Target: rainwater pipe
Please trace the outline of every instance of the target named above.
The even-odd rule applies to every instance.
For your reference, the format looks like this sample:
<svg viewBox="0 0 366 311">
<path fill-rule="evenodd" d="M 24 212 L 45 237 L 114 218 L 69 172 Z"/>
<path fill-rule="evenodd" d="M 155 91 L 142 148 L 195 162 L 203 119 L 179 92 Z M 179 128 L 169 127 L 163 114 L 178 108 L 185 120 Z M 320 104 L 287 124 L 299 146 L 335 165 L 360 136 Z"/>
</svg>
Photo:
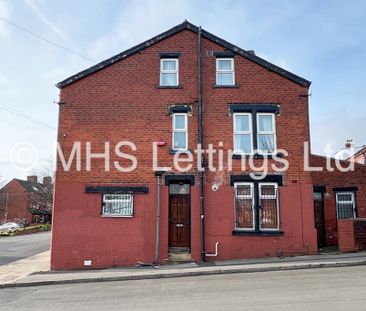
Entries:
<svg viewBox="0 0 366 311">
<path fill-rule="evenodd" d="M 217 257 L 218 255 L 218 247 L 220 242 L 216 242 L 215 245 L 215 253 L 206 253 L 205 255 L 208 257 Z"/>
</svg>

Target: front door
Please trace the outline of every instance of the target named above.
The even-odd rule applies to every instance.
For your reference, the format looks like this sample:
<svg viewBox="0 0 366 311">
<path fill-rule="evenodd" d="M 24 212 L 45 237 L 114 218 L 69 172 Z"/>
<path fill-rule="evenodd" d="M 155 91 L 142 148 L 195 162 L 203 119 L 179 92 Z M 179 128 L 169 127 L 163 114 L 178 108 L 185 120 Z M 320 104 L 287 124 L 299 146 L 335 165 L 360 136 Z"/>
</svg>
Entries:
<svg viewBox="0 0 366 311">
<path fill-rule="evenodd" d="M 169 190 L 169 247 L 179 247 L 190 248 L 190 184 L 171 184 Z"/>
<path fill-rule="evenodd" d="M 324 206 L 323 193 L 321 192 L 314 192 L 314 211 L 315 227 L 317 231 L 317 236 L 318 248 L 321 248 L 326 246 L 326 238 L 325 227 L 324 210 Z"/>
</svg>

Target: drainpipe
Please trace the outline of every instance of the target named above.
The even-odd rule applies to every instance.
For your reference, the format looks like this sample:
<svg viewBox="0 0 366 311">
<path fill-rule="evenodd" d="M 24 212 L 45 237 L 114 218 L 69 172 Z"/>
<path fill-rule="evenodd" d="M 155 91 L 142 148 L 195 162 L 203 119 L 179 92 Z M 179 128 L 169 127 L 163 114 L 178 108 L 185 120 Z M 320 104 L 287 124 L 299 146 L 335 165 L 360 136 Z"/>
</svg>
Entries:
<svg viewBox="0 0 366 311">
<path fill-rule="evenodd" d="M 158 266 L 159 264 L 159 247 L 160 221 L 160 178 L 162 175 L 162 173 L 160 172 L 156 172 L 157 181 L 156 188 L 156 236 L 155 255 L 155 265 Z"/>
<path fill-rule="evenodd" d="M 199 143 L 203 149 L 203 112 L 202 89 L 202 31 L 201 26 L 198 29 L 198 119 Z M 203 170 L 199 172 L 200 178 L 200 213 L 201 235 L 201 261 L 203 262 L 206 260 L 205 255 L 205 232 L 204 223 L 205 225 L 204 219 L 204 157 L 202 153 L 201 166 Z"/>
</svg>

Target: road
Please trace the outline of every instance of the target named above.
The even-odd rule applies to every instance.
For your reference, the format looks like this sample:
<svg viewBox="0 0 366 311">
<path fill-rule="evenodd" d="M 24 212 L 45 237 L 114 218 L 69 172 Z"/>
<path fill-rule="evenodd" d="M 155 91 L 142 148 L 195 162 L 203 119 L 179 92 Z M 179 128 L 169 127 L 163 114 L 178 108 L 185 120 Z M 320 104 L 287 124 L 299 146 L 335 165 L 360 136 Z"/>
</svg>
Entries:
<svg viewBox="0 0 366 311">
<path fill-rule="evenodd" d="M 267 311 L 276 310 L 302 310 L 306 311 L 317 310 L 366 310 L 366 266 L 357 267 L 329 268 L 306 270 L 252 273 L 244 274 L 220 275 L 164 279 L 78 284 L 60 285 L 5 289 L 0 290 L 0 305 L 2 311 L 31 310 L 79 310 L 141 310 L 158 311 L 172 310 L 176 311 L 183 310 L 263 310 Z"/>
<path fill-rule="evenodd" d="M 8 263 L 34 255 L 39 253 L 44 252 L 50 249 L 51 232 L 43 232 L 34 234 L 19 236 L 8 237 L 4 237 L 0 238 L 0 265 L 8 264 Z"/>
</svg>

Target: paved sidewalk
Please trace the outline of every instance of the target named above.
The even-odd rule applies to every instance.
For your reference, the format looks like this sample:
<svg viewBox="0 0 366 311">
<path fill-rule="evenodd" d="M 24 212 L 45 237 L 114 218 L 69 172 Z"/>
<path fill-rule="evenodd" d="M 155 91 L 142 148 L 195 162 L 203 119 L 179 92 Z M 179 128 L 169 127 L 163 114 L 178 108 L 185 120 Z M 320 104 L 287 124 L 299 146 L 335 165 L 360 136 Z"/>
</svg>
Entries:
<svg viewBox="0 0 366 311">
<path fill-rule="evenodd" d="M 309 269 L 329 267 L 342 267 L 349 266 L 366 265 L 366 253 L 353 253 L 351 254 L 340 254 L 288 257 L 284 258 L 274 258 L 251 260 L 236 260 L 210 263 L 212 264 L 197 265 L 193 263 L 181 265 L 166 265 L 158 267 L 116 268 L 111 269 L 56 272 L 40 272 L 31 274 L 27 276 L 22 275 L 16 278 L 0 281 L 0 288 L 63 284 L 134 280 L 164 278 L 204 275 L 261 272 L 287 270 Z M 43 264 L 42 269 L 44 269 L 44 265 L 46 258 L 48 263 L 48 254 L 44 253 L 39 255 L 43 258 Z M 35 267 L 33 271 L 37 271 Z"/>
<path fill-rule="evenodd" d="M 13 283 L 28 276 L 29 275 L 36 272 L 49 271 L 49 266 L 50 250 L 45 252 L 41 253 L 13 262 L 0 266 L 0 284 Z"/>
</svg>

